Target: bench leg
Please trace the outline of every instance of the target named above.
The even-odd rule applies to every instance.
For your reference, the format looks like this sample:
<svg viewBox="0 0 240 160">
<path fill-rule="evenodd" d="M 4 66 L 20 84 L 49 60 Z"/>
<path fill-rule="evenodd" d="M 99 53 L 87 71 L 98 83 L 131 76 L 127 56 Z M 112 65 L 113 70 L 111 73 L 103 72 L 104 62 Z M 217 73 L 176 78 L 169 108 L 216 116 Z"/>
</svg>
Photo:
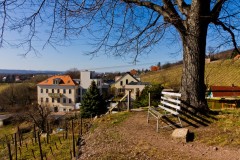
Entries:
<svg viewBox="0 0 240 160">
<path fill-rule="evenodd" d="M 178 116 L 179 123 L 182 128 L 182 125 L 180 117 Z"/>
<path fill-rule="evenodd" d="M 148 110 L 147 119 L 147 123 L 149 123 L 149 112 Z"/>
</svg>

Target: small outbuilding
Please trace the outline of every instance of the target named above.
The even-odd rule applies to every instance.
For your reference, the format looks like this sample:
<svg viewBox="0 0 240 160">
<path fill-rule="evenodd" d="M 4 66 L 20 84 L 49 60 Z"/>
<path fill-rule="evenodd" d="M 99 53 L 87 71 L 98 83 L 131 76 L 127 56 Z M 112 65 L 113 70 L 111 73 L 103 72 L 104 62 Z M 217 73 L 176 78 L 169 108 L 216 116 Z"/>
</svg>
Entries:
<svg viewBox="0 0 240 160">
<path fill-rule="evenodd" d="M 7 114 L 3 115 L 0 115 L 0 127 L 1 127 L 9 123 L 11 118 L 12 118 L 12 114 Z"/>
<path fill-rule="evenodd" d="M 207 97 L 210 98 L 235 98 L 239 97 L 240 99 L 240 87 L 232 85 L 233 86 L 212 86 L 209 88 L 208 95 Z"/>
</svg>

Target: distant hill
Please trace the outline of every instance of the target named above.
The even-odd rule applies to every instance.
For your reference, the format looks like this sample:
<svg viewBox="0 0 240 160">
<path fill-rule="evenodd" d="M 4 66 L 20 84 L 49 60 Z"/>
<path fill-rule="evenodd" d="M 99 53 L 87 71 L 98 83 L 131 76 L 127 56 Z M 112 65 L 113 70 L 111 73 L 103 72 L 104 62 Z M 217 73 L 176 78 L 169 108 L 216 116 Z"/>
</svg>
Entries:
<svg viewBox="0 0 240 160">
<path fill-rule="evenodd" d="M 225 60 L 212 61 L 211 63 L 206 64 L 205 73 L 205 84 L 208 86 L 214 85 L 223 86 L 230 86 L 233 84 L 237 86 L 240 86 L 240 60 L 236 60 L 236 61 L 229 59 Z M 180 84 L 181 80 L 182 70 L 182 65 L 179 65 L 157 71 L 149 72 L 141 75 L 141 80 L 145 82 L 150 82 L 159 84 L 163 84 L 166 88 L 172 88 L 179 89 Z"/>
<path fill-rule="evenodd" d="M 61 71 L 46 71 L 32 70 L 18 70 L 4 69 L 0 69 L 0 74 L 5 74 L 3 75 L 10 74 L 60 74 L 64 72 Z"/>
</svg>

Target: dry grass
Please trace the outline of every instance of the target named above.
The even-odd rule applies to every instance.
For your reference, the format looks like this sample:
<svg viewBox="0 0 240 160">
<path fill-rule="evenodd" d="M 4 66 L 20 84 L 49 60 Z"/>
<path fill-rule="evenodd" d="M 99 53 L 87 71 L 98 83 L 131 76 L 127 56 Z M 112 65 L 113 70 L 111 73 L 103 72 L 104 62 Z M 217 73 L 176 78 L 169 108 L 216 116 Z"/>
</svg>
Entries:
<svg viewBox="0 0 240 160">
<path fill-rule="evenodd" d="M 218 119 L 211 124 L 211 125 L 204 129 L 205 128 L 200 128 L 197 132 L 197 136 L 196 140 L 198 140 L 203 143 L 207 143 L 209 145 L 227 146 L 230 147 L 239 147 L 240 145 L 240 127 L 239 129 L 240 123 L 240 111 L 239 109 L 236 109 L 232 110 L 222 110 L 218 112 L 220 113 L 214 117 Z"/>
<path fill-rule="evenodd" d="M 239 86 L 240 86 L 240 80 L 239 82 L 240 76 L 240 60 L 235 61 L 231 60 L 220 60 L 218 61 L 214 61 L 208 64 L 206 64 L 205 75 L 205 82 L 208 86 L 215 85 L 230 86 L 233 84 Z M 181 79 L 182 71 L 182 65 L 178 65 L 170 68 L 158 71 L 152 72 L 147 73 L 142 75 L 141 78 L 142 81 L 154 83 L 161 84 L 167 88 L 179 88 Z"/>
<path fill-rule="evenodd" d="M 2 83 L 1 85 L 0 83 L 0 92 L 7 88 L 9 85 L 9 84 Z"/>
</svg>

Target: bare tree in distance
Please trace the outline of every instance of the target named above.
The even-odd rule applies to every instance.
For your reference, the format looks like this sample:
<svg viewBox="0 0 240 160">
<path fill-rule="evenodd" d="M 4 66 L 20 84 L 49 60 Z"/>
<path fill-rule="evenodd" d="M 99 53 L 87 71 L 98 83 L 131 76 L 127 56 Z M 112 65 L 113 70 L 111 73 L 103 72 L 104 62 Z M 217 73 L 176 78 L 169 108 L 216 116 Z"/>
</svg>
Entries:
<svg viewBox="0 0 240 160">
<path fill-rule="evenodd" d="M 68 70 L 65 72 L 65 74 L 70 76 L 72 79 L 80 79 L 80 72 L 77 68 L 73 68 Z"/>
<path fill-rule="evenodd" d="M 237 50 L 237 43 L 240 28 L 239 23 L 240 13 L 238 0 L 177 0 L 152 0 L 148 1 L 140 0 L 80 0 L 82 1 L 74 0 L 70 1 L 64 0 L 39 0 L 35 1 L 25 0 L 9 0 L 11 1 L 2 0 L 0 4 L 2 18 L 0 32 L 0 45 L 7 43 L 4 38 L 6 30 L 17 31 L 27 36 L 21 41 L 20 46 L 27 47 L 26 53 L 34 49 L 35 40 L 38 40 L 39 36 L 43 31 L 43 27 L 48 35 L 43 46 L 49 45 L 54 46 L 63 44 L 69 40 L 73 40 L 77 38 L 83 38 L 86 34 L 90 39 L 94 39 L 95 49 L 88 54 L 95 55 L 102 53 L 115 56 L 122 56 L 127 55 L 131 57 L 136 61 L 138 57 L 145 53 L 149 53 L 153 47 L 158 46 L 163 38 L 179 37 L 182 44 L 183 58 L 183 71 L 180 90 L 183 106 L 194 112 L 206 112 L 209 110 L 205 98 L 205 93 L 206 87 L 204 83 L 204 73 L 207 37 L 209 35 L 209 39 L 219 42 L 219 46 L 227 46 L 230 44 Z"/>
<path fill-rule="evenodd" d="M 49 117 L 51 113 L 51 111 L 49 107 L 50 106 L 44 105 L 40 105 L 34 104 L 36 105 L 29 106 L 28 110 L 27 111 L 23 113 L 27 119 L 27 120 L 32 122 L 42 131 L 40 132 L 46 133 L 47 131 L 47 124 L 49 120 Z"/>
</svg>

